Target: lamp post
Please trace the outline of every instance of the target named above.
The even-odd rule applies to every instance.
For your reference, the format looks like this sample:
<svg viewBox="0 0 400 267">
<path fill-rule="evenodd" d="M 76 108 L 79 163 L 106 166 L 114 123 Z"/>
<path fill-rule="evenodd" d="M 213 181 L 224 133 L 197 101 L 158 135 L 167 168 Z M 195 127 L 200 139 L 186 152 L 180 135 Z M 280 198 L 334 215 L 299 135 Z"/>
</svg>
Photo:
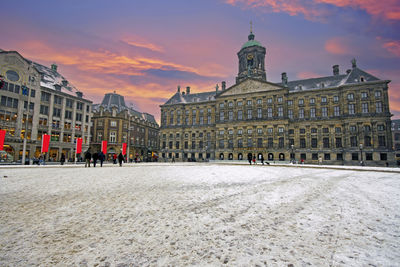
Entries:
<svg viewBox="0 0 400 267">
<path fill-rule="evenodd" d="M 361 158 L 360 165 L 363 166 L 364 166 L 363 157 L 363 153 L 362 152 L 363 148 L 363 144 L 361 142 L 359 146 L 360 150 Z"/>
<path fill-rule="evenodd" d="M 291 160 L 293 164 L 295 161 L 294 149 L 294 145 L 292 143 L 291 148 Z"/>
<path fill-rule="evenodd" d="M 25 125 L 25 129 L 23 143 L 23 149 L 22 156 L 21 165 L 25 165 L 26 155 L 25 157 L 26 152 L 27 138 L 28 126 L 28 122 L 30 106 L 30 90 L 24 85 L 23 87 L 22 85 L 23 94 L 27 93 L 28 99 L 26 112 Z M 23 116 L 25 115 L 24 113 Z"/>
</svg>

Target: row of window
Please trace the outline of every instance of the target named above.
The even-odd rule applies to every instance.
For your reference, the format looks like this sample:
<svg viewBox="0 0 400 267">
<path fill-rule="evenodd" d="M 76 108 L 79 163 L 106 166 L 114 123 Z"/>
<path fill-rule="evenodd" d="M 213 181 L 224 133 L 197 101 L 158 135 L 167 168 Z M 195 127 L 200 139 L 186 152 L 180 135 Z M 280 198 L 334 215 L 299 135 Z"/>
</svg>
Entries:
<svg viewBox="0 0 400 267">
<path fill-rule="evenodd" d="M 27 88 L 29 87 L 25 87 L 23 88 L 27 91 L 25 93 L 23 89 L 22 90 L 20 85 L 12 84 L 14 83 L 9 83 L 5 82 L 3 88 L 0 89 L 3 90 L 11 92 L 18 94 L 22 94 L 29 95 L 29 90 L 32 98 L 33 97 L 34 98 L 36 94 L 36 90 L 32 89 Z"/>
</svg>

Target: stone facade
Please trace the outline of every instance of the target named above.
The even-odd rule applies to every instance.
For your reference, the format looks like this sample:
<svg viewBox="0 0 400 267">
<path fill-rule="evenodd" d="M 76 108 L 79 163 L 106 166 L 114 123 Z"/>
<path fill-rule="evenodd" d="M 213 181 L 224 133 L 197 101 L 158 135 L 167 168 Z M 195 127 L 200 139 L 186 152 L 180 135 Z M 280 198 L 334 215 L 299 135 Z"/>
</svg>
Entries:
<svg viewBox="0 0 400 267">
<path fill-rule="evenodd" d="M 393 146 L 395 151 L 395 155 L 398 167 L 399 165 L 400 167 L 400 119 L 396 119 L 398 120 L 392 120 L 392 128 L 393 142 Z"/>
<path fill-rule="evenodd" d="M 213 92 L 193 94 L 188 87 L 185 93 L 179 89 L 165 104 L 161 105 L 161 151 L 163 157 L 184 160 L 218 159 L 223 160 L 247 160 L 249 153 L 258 158 L 262 155 L 268 161 L 288 161 L 293 160 L 298 162 L 346 165 L 357 165 L 361 164 L 386 166 L 395 164 L 393 149 L 388 94 L 388 80 L 381 80 L 358 68 L 355 60 L 352 61 L 352 68 L 340 75 L 338 65 L 333 65 L 333 76 L 293 81 L 288 81 L 287 73 L 282 73 L 282 81 L 278 83 L 267 82 L 263 63 L 259 62 L 265 55 L 265 48 L 255 40 L 251 33 L 248 40 L 239 52 L 239 72 L 234 85 L 225 89 L 225 82 Z"/>
<path fill-rule="evenodd" d="M 0 73 L 5 79 L 5 85 L 0 91 L 1 100 L 0 117 L 0 128 L 6 130 L 5 151 L 1 152 L 2 161 L 16 161 L 21 160 L 23 152 L 23 139 L 27 131 L 27 138 L 26 158 L 40 157 L 42 133 L 51 135 L 49 151 L 46 155 L 47 160 L 58 161 L 63 152 L 67 160 L 74 160 L 75 139 L 79 137 L 83 138 L 83 149 L 88 149 L 90 138 L 91 108 L 92 102 L 86 98 L 57 71 L 57 67 L 54 63 L 50 68 L 26 59 L 17 52 L 0 50 Z M 29 113 L 27 121 L 25 119 Z"/>
<path fill-rule="evenodd" d="M 154 153 L 157 154 L 159 146 L 159 126 L 151 114 L 139 112 L 125 105 L 124 97 L 115 93 L 106 94 L 101 104 L 97 104 L 93 105 L 93 129 L 91 147 L 91 152 L 99 152 L 101 149 L 101 142 L 104 140 L 108 142 L 106 159 L 110 159 L 113 154 L 119 154 L 122 150 L 122 143 L 127 143 L 127 151 L 130 161 L 137 157 L 141 160 L 150 161 L 154 160 Z"/>
</svg>

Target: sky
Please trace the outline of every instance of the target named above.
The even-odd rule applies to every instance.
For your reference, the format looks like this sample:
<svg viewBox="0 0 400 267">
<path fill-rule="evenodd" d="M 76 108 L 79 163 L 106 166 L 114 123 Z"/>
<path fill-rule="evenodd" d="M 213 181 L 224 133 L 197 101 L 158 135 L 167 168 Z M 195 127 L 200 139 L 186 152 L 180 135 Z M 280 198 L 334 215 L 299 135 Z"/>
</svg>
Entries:
<svg viewBox="0 0 400 267">
<path fill-rule="evenodd" d="M 390 107 L 394 119 L 400 119 L 400 2 L 396 0 L 203 0 L 152 0 L 146 1 L 124 0 L 59 0 L 21 0 L 2 2 L 0 21 L 0 49 L 18 51 L 22 56 L 47 66 L 56 63 L 60 73 L 95 103 L 100 103 L 105 93 L 116 92 L 124 96 L 127 103 L 137 110 L 149 113 L 160 119 L 160 106 L 176 92 L 178 84 L 183 88 L 190 85 L 192 93 L 215 90 L 216 84 L 226 81 L 228 87 L 234 84 L 238 69 L 237 53 L 247 40 L 252 20 L 254 37 L 266 47 L 266 61 L 267 81 L 280 82 L 280 74 L 287 71 L 289 80 L 294 80 L 332 75 L 332 65 L 339 64 L 341 74 L 351 67 L 351 59 L 356 57 L 358 67 L 384 80 L 392 80 L 389 85 Z"/>
</svg>

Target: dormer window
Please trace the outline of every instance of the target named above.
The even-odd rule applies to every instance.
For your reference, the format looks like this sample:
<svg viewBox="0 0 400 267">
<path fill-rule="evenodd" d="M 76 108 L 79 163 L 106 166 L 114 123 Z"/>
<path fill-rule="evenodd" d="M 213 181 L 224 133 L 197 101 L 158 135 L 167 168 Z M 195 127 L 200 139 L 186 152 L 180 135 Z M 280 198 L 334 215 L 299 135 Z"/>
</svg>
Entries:
<svg viewBox="0 0 400 267">
<path fill-rule="evenodd" d="M 362 75 L 360 78 L 360 82 L 365 82 L 365 79 Z"/>
</svg>

